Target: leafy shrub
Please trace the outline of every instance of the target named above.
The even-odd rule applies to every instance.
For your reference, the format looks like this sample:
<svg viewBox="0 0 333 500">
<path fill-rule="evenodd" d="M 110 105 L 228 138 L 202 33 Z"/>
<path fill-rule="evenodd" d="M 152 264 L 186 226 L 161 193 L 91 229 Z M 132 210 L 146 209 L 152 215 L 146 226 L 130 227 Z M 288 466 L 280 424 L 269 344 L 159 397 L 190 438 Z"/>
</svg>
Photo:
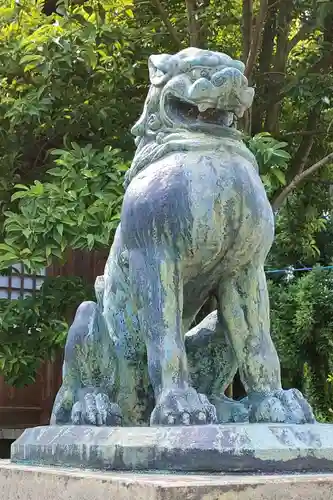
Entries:
<svg viewBox="0 0 333 500">
<path fill-rule="evenodd" d="M 323 415 L 330 415 L 329 409 L 333 407 L 333 385 L 328 381 L 328 377 L 333 371 L 333 271 L 318 269 L 304 274 L 289 282 L 270 283 L 271 316 L 272 322 L 272 335 L 280 357 L 282 368 L 283 382 L 286 387 L 297 387 L 306 394 L 317 412 Z"/>
<path fill-rule="evenodd" d="M 20 261 L 29 269 L 33 269 L 50 264 L 55 257 L 61 259 L 68 247 L 73 249 L 106 247 L 111 244 L 113 233 L 118 223 L 123 192 L 122 183 L 122 174 L 127 168 L 119 155 L 119 151 L 106 146 L 102 151 L 93 149 L 91 145 L 80 148 L 76 143 L 72 143 L 71 147 L 66 150 L 53 150 L 52 153 L 56 158 L 55 162 L 57 166 L 47 171 L 48 177 L 44 183 L 36 181 L 30 186 L 18 185 L 11 199 L 20 201 L 15 212 L 7 211 L 5 225 L 5 244 L 0 245 L 0 266 L 6 267 L 12 263 Z"/>
<path fill-rule="evenodd" d="M 34 382 L 36 374 L 42 362 L 54 358 L 55 354 L 63 347 L 66 339 L 68 328 L 67 322 L 71 317 L 78 304 L 92 296 L 92 290 L 84 284 L 79 278 L 69 279 L 57 277 L 58 278 L 47 278 L 40 291 L 35 296 L 14 300 L 0 299 L 0 372 L 8 384 L 20 387 Z"/>
<path fill-rule="evenodd" d="M 274 138 L 268 133 L 260 133 L 248 140 L 248 146 L 257 159 L 262 180 L 269 196 L 271 194 L 282 185 L 286 184 L 285 172 L 287 171 L 291 156 L 285 148 L 288 146 L 288 143 L 279 141 Z"/>
<path fill-rule="evenodd" d="M 18 204 L 18 194 L 11 200 L 15 184 L 32 185 L 25 197 L 25 211 L 32 210 L 32 203 L 43 209 L 41 186 L 35 179 L 42 183 L 47 180 L 46 193 L 56 197 L 56 187 L 51 194 L 50 175 L 45 172 L 55 167 L 68 168 L 74 165 L 73 155 L 82 155 L 81 162 L 75 168 L 95 168 L 98 162 L 109 161 L 110 173 L 116 162 L 123 164 L 124 158 L 132 156 L 134 143 L 130 133 L 130 126 L 140 112 L 145 91 L 139 84 L 133 86 L 134 78 L 140 82 L 140 65 L 136 64 L 134 39 L 138 42 L 137 32 L 134 28 L 133 14 L 127 1 L 117 0 L 100 4 L 92 0 L 80 5 L 73 5 L 69 2 L 58 2 L 57 12 L 49 16 L 43 14 L 43 1 L 23 0 L 19 2 L 12 0 L 0 0 L 0 233 L 3 233 L 3 224 L 6 211 L 15 212 Z M 27 252 L 20 255 L 15 249 L 14 254 L 33 266 L 42 265 L 41 255 L 36 251 L 34 262 Z M 69 174 L 60 189 L 74 189 L 73 180 L 70 186 Z M 29 243 L 34 251 L 37 227 L 35 233 L 29 235 Z M 121 178 L 114 175 L 115 190 L 121 190 Z M 10 249 L 3 248 L 8 265 L 12 262 Z M 53 250 L 53 256 L 60 243 L 52 247 L 52 237 L 46 254 Z M 51 154 L 53 150 L 62 148 L 62 153 L 56 157 Z M 19 211 L 17 225 L 27 217 Z M 122 156 L 114 154 L 114 147 L 123 149 Z M 26 201 L 28 195 L 36 198 L 29 205 Z M 59 227 L 59 210 L 53 228 Z M 69 194 L 64 199 L 74 208 Z M 86 245 L 91 248 L 92 241 L 90 236 Z M 28 246 L 22 245 L 20 251 L 25 251 Z M 45 246 L 45 240 L 41 239 L 39 243 Z M 100 187 L 107 181 L 103 177 Z M 100 162 L 98 174 L 102 175 Z M 10 226 L 12 230 L 14 225 L 12 218 Z M 78 229 L 81 233 L 84 224 Z"/>
</svg>

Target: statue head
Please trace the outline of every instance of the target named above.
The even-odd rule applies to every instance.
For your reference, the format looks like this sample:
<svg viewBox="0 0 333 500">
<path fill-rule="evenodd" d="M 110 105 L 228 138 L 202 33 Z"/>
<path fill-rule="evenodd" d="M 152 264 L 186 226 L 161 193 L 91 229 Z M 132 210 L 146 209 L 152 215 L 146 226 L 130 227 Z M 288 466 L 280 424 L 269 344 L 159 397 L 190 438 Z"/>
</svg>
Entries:
<svg viewBox="0 0 333 500">
<path fill-rule="evenodd" d="M 223 127 L 234 127 L 235 119 L 243 116 L 244 112 L 252 105 L 254 90 L 248 86 L 248 82 L 244 74 L 245 65 L 240 61 L 234 60 L 226 54 L 193 48 L 187 48 L 174 55 L 161 54 L 151 56 L 148 63 L 150 80 L 151 85 L 142 115 L 132 129 L 132 133 L 138 138 L 149 135 L 155 135 L 163 129 L 200 127 L 201 123 L 206 131 L 210 124 Z"/>
</svg>

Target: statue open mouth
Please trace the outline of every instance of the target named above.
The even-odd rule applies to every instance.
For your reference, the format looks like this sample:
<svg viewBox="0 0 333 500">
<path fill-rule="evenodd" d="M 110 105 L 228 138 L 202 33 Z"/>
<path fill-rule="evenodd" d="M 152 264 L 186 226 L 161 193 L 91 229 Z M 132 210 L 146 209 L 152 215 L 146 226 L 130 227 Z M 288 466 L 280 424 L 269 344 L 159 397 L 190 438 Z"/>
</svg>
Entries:
<svg viewBox="0 0 333 500">
<path fill-rule="evenodd" d="M 234 112 L 218 109 L 215 102 L 204 101 L 196 103 L 184 100 L 170 94 L 166 97 L 165 106 L 166 113 L 169 119 L 174 123 L 179 123 L 191 125 L 203 123 L 208 124 L 231 128 L 235 127 L 235 117 Z"/>
</svg>

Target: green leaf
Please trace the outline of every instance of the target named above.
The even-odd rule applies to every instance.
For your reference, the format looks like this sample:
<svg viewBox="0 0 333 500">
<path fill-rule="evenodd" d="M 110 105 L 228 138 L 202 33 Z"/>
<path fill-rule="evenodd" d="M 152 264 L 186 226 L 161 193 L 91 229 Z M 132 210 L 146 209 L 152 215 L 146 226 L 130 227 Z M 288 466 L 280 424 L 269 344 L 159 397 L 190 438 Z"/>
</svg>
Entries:
<svg viewBox="0 0 333 500">
<path fill-rule="evenodd" d="M 131 18 L 134 18 L 134 14 L 132 10 L 130 9 L 126 9 L 126 11 L 125 11 L 127 16 Z"/>
<path fill-rule="evenodd" d="M 274 156 L 282 158 L 288 160 L 290 160 L 291 156 L 287 151 L 283 150 L 274 150 Z"/>
<path fill-rule="evenodd" d="M 13 248 L 10 246 L 6 244 L 2 243 L 0 245 L 0 250 L 2 250 L 6 252 L 13 252 Z"/>
<path fill-rule="evenodd" d="M 0 262 L 3 263 L 10 265 L 10 264 L 15 263 L 17 262 L 18 258 L 18 256 L 12 253 L 8 253 L 10 252 L 3 254 L 0 253 Z"/>
<path fill-rule="evenodd" d="M 47 172 L 50 175 L 56 177 L 64 177 L 64 171 L 63 171 L 59 168 L 51 168 L 53 169 L 48 169 Z M 53 154 L 53 152 L 50 153 Z"/>
<path fill-rule="evenodd" d="M 52 251 L 52 255 L 56 256 L 57 258 L 61 259 L 63 258 L 63 254 L 59 248 L 53 248 Z"/>
<path fill-rule="evenodd" d="M 62 236 L 63 235 L 63 231 L 64 227 L 63 224 L 57 224 L 57 227 L 56 225 L 58 233 Z"/>
<path fill-rule="evenodd" d="M 92 47 L 87 47 L 83 53 L 86 55 L 90 65 L 93 69 L 96 67 L 98 59 L 96 53 Z"/>
<path fill-rule="evenodd" d="M 11 197 L 11 201 L 16 201 L 14 200 L 22 198 L 26 197 L 29 192 L 27 191 L 18 191 L 14 193 L 13 194 Z"/>
<path fill-rule="evenodd" d="M 26 228 L 22 230 L 22 233 L 25 237 L 26 238 L 28 239 L 30 237 L 31 233 L 31 229 L 30 228 Z"/>
<path fill-rule="evenodd" d="M 23 249 L 20 253 L 21 256 L 31 255 L 31 250 L 28 248 L 24 248 L 26 249 Z"/>
<path fill-rule="evenodd" d="M 65 150 L 59 149 L 52 149 L 50 152 L 51 155 L 61 156 L 65 154 L 66 152 Z"/>
<path fill-rule="evenodd" d="M 30 63 L 35 62 L 36 64 L 39 62 L 43 61 L 44 57 L 40 55 L 34 54 L 28 54 L 24 56 L 23 56 L 20 61 L 20 64 Z"/>
<path fill-rule="evenodd" d="M 287 142 L 276 142 L 273 146 L 273 148 L 274 150 L 284 148 L 289 145 L 288 144 Z"/>
<path fill-rule="evenodd" d="M 281 170 L 277 169 L 272 169 L 272 172 L 278 180 L 282 185 L 286 185 L 286 180 L 285 175 Z"/>
<path fill-rule="evenodd" d="M 88 248 L 90 250 L 92 250 L 94 246 L 95 240 L 93 235 L 92 234 L 88 234 L 87 236 Z"/>
<path fill-rule="evenodd" d="M 34 182 L 34 186 L 32 187 L 33 191 L 35 194 L 40 195 L 44 193 L 44 186 L 40 181 L 36 180 Z"/>
</svg>

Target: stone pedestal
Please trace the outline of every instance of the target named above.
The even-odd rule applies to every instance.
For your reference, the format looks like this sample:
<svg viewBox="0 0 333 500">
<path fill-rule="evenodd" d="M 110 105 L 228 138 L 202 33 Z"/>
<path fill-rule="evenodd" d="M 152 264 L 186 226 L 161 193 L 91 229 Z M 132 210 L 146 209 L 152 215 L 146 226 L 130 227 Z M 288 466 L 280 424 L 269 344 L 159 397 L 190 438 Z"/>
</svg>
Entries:
<svg viewBox="0 0 333 500">
<path fill-rule="evenodd" d="M 225 425 L 190 426 L 184 427 L 145 427 L 125 428 L 70 426 L 52 426 L 27 429 L 12 446 L 11 459 L 13 463 L 25 465 L 53 466 L 95 469 L 102 471 L 147 471 L 233 473 L 333 472 L 333 426 L 324 424 L 306 425 L 264 424 L 231 424 Z"/>
<path fill-rule="evenodd" d="M 4 500 L 139 500 L 319 500 L 333 500 L 333 475 L 276 475 L 272 476 L 220 475 L 149 474 L 97 472 L 41 467 L 18 466 L 5 461 L 0 462 L 0 498 Z"/>
</svg>

